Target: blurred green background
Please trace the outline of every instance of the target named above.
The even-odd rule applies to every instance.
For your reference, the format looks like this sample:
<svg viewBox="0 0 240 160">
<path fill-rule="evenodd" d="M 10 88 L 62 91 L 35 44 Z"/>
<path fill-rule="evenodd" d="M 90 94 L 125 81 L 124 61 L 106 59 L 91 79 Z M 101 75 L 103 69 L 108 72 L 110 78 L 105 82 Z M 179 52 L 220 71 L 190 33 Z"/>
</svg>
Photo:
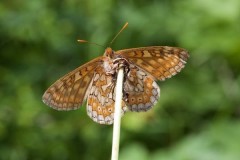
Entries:
<svg viewBox="0 0 240 160">
<path fill-rule="evenodd" d="M 77 43 L 77 39 L 84 39 L 107 46 L 110 41 L 126 21 L 130 22 L 128 28 L 124 30 L 111 47 L 115 50 L 155 45 L 166 45 L 186 48 L 190 53 L 190 58 L 185 68 L 176 76 L 163 82 L 159 82 L 161 89 L 161 97 L 157 105 L 151 110 L 145 113 L 127 113 L 122 119 L 120 154 L 120 160 L 240 160 L 240 31 L 240 0 L 161 0 L 137 1 L 91 0 L 87 1 L 79 0 L 1 0 L 0 7 L 0 160 L 40 160 L 44 159 L 59 160 L 71 159 L 102 160 L 110 159 L 111 155 L 112 126 L 99 125 L 91 120 L 86 113 L 85 105 L 78 110 L 66 112 L 59 112 L 48 107 L 41 100 L 42 95 L 47 88 L 60 77 L 77 67 L 90 60 L 103 54 L 104 49 L 95 45 Z"/>
</svg>

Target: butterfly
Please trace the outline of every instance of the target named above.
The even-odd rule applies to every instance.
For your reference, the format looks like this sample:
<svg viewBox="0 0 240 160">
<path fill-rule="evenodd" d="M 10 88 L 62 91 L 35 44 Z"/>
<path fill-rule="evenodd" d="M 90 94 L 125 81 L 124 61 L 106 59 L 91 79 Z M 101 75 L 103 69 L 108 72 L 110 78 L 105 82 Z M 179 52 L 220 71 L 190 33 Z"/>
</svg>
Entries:
<svg viewBox="0 0 240 160">
<path fill-rule="evenodd" d="M 181 71 L 184 67 L 189 56 L 188 51 L 182 48 L 165 46 L 152 46 L 148 47 L 144 47 L 127 49 L 115 51 L 109 47 L 105 50 L 104 55 L 96 58 L 70 72 L 58 80 L 46 90 L 42 98 L 43 102 L 49 106 L 57 110 L 73 110 L 78 109 L 87 99 L 87 115 L 94 121 L 101 124 L 112 124 L 114 119 L 114 110 L 116 87 L 115 89 L 117 74 L 120 66 L 124 68 L 123 93 L 121 115 L 123 115 L 127 111 L 140 112 L 149 110 L 156 104 L 160 96 L 160 89 L 156 81 L 158 80 L 162 81 L 171 77 Z"/>
</svg>

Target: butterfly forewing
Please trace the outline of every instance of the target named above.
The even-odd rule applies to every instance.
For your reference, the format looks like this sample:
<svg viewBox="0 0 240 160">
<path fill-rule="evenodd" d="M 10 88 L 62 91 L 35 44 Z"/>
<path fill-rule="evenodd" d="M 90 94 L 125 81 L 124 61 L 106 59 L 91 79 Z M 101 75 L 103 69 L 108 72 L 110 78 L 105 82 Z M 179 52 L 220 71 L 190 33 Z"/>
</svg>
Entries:
<svg viewBox="0 0 240 160">
<path fill-rule="evenodd" d="M 114 115 L 115 95 L 115 86 L 116 80 L 112 77 L 114 76 L 106 74 L 106 72 L 103 67 L 99 66 L 100 67 L 96 68 L 91 87 L 89 89 L 89 94 L 87 102 L 87 113 L 91 119 L 92 119 L 96 122 L 102 124 L 112 124 L 114 119 Z M 126 102 L 122 101 L 122 116 L 126 111 L 127 107 L 126 109 L 125 103 Z"/>
<path fill-rule="evenodd" d="M 123 56 L 127 59 L 133 64 L 137 65 L 138 66 L 154 77 L 158 80 L 164 80 L 171 77 L 177 73 L 181 71 L 181 70 L 184 66 L 189 56 L 187 51 L 184 49 L 175 47 L 163 46 L 153 46 L 149 47 L 145 47 L 120 50 L 115 53 Z"/>
<path fill-rule="evenodd" d="M 82 104 L 86 98 L 88 94 L 88 89 L 90 85 L 91 87 L 92 78 L 94 75 L 94 71 L 102 61 L 102 60 L 101 56 L 81 66 L 64 76 L 58 80 L 52 85 L 47 89 L 42 98 L 44 103 L 50 106 L 55 109 L 60 110 L 70 110 L 79 108 Z"/>
</svg>

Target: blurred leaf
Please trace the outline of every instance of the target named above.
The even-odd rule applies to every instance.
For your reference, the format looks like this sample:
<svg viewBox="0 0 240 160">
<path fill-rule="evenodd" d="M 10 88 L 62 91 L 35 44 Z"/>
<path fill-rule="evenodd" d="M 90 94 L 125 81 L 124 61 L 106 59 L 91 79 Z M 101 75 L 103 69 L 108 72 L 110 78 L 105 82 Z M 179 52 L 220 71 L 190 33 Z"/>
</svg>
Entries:
<svg viewBox="0 0 240 160">
<path fill-rule="evenodd" d="M 146 149 L 142 145 L 138 144 L 132 144 L 128 145 L 124 148 L 122 149 L 119 159 L 122 160 L 131 160 L 136 159 L 141 160 L 145 160 L 149 159 L 148 157 L 148 153 Z"/>
<path fill-rule="evenodd" d="M 240 155 L 239 150 L 240 144 L 234 142 L 238 139 L 240 132 L 239 121 L 217 121 L 219 122 L 214 122 L 207 127 L 205 129 L 202 133 L 197 134 L 193 134 L 182 140 L 182 142 L 171 148 L 166 150 L 160 150 L 155 152 L 152 159 L 160 160 L 163 159 L 168 160 L 169 159 L 183 160 L 235 160 L 239 159 Z"/>
</svg>

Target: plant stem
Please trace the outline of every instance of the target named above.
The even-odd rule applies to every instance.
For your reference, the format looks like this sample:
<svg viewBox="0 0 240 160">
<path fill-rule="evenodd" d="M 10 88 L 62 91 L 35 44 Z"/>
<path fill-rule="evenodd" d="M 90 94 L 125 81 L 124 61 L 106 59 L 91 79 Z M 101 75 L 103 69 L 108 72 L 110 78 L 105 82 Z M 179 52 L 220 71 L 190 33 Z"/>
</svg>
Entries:
<svg viewBox="0 0 240 160">
<path fill-rule="evenodd" d="M 116 95 L 115 102 L 114 117 L 113 130 L 112 147 L 112 155 L 111 160 L 118 160 L 119 150 L 120 131 L 121 121 L 121 117 L 122 101 L 122 97 L 123 79 L 124 75 L 123 72 L 123 68 L 120 68 L 118 72 L 116 87 Z"/>
</svg>

